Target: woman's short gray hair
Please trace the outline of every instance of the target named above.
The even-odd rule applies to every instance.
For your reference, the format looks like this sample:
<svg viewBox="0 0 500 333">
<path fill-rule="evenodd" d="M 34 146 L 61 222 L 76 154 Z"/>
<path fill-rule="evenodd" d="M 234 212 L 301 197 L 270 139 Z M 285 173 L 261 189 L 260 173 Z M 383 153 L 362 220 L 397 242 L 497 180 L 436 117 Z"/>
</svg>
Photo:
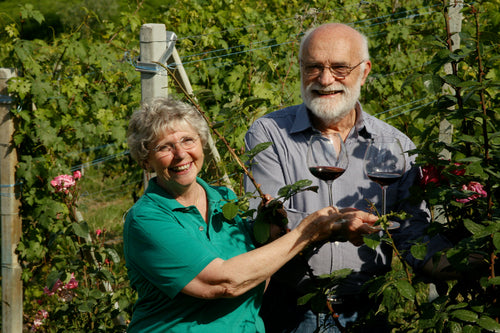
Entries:
<svg viewBox="0 0 500 333">
<path fill-rule="evenodd" d="M 163 98 L 155 98 L 150 104 L 143 104 L 141 108 L 133 113 L 130 120 L 127 135 L 127 140 L 131 156 L 142 168 L 146 169 L 145 164 L 148 158 L 151 147 L 163 136 L 166 131 L 173 131 L 177 130 L 176 126 L 183 122 L 190 125 L 195 129 L 200 137 L 202 145 L 205 148 L 209 138 L 209 129 L 206 120 L 202 115 L 194 106 L 169 97 Z"/>
</svg>

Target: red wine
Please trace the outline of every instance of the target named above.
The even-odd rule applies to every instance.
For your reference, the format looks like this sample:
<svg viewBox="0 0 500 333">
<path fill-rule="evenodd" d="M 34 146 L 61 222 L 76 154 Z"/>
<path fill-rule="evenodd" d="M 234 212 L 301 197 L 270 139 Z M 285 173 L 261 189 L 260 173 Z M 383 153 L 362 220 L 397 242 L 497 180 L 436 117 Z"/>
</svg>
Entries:
<svg viewBox="0 0 500 333">
<path fill-rule="evenodd" d="M 345 172 L 345 169 L 337 167 L 323 166 L 316 166 L 314 167 L 310 167 L 309 170 L 314 176 L 322 180 L 326 181 L 335 180 Z"/>
<path fill-rule="evenodd" d="M 387 172 L 389 173 L 382 173 L 368 174 L 368 178 L 382 186 L 385 186 L 393 184 L 401 178 L 401 175 L 397 173 L 391 173 Z"/>
</svg>

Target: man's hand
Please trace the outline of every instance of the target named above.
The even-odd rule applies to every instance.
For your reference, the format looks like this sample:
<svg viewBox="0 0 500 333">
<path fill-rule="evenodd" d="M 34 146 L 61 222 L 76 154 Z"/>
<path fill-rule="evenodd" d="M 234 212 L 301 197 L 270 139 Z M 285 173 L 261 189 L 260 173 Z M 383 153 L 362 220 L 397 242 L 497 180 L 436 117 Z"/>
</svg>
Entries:
<svg viewBox="0 0 500 333">
<path fill-rule="evenodd" d="M 356 246 L 360 246 L 364 244 L 363 236 L 367 234 L 371 234 L 377 230 L 372 227 L 378 219 L 378 217 L 374 215 L 367 212 L 361 211 L 354 208 L 345 208 L 340 210 L 340 213 L 342 213 L 342 218 L 344 221 L 340 230 L 340 237 L 350 242 Z"/>
</svg>

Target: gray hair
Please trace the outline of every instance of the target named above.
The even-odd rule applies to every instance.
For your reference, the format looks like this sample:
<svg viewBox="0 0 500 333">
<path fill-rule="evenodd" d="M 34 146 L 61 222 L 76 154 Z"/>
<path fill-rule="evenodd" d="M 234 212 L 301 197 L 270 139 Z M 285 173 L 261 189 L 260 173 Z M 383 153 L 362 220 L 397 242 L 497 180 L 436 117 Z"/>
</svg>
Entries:
<svg viewBox="0 0 500 333">
<path fill-rule="evenodd" d="M 198 110 L 192 105 L 170 98 L 156 98 L 149 104 L 143 104 L 141 108 L 133 113 L 130 120 L 127 135 L 127 140 L 131 156 L 142 168 L 146 169 L 145 164 L 148 158 L 151 147 L 154 144 L 163 136 L 166 131 L 175 131 L 180 122 L 188 124 L 196 130 L 203 146 L 205 148 L 209 138 L 209 129 L 206 120 Z"/>
</svg>

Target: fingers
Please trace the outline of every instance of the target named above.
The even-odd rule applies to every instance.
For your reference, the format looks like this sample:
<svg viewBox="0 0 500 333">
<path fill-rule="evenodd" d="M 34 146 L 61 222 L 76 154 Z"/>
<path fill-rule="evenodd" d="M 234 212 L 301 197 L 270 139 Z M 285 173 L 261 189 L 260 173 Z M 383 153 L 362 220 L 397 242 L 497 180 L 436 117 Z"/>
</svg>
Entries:
<svg viewBox="0 0 500 333">
<path fill-rule="evenodd" d="M 364 244 L 364 235 L 373 233 L 376 230 L 371 227 L 378 219 L 378 217 L 374 215 L 367 212 L 357 210 L 347 209 L 343 211 L 342 217 L 345 221 L 346 219 L 345 226 L 341 229 L 344 234 L 344 238 L 356 246 L 360 246 Z"/>
<path fill-rule="evenodd" d="M 266 193 L 262 199 L 262 203 L 265 207 L 272 199 L 272 196 L 268 194 L 267 195 Z"/>
<path fill-rule="evenodd" d="M 343 217 L 350 220 L 354 220 L 357 219 L 362 221 L 362 222 L 367 224 L 371 226 L 372 225 L 378 220 L 377 216 L 370 213 L 358 210 L 350 210 L 352 211 L 343 212 Z"/>
</svg>

